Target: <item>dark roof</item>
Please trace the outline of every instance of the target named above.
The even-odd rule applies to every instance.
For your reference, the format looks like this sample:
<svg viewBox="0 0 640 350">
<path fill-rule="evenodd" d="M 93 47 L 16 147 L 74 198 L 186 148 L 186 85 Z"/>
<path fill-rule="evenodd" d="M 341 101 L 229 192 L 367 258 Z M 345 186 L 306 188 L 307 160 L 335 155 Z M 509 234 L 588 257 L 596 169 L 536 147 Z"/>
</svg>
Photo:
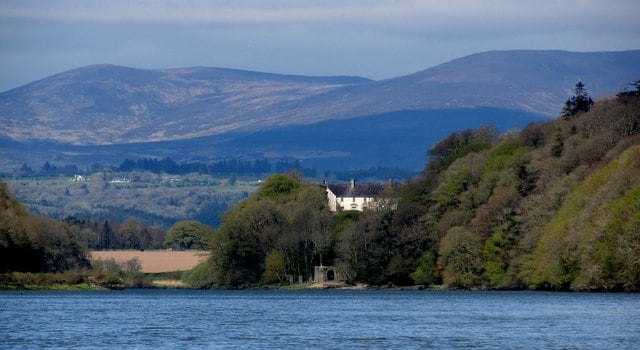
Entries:
<svg viewBox="0 0 640 350">
<path fill-rule="evenodd" d="M 352 188 L 350 184 L 338 185 L 328 185 L 328 189 L 336 195 L 336 197 L 373 197 L 380 196 L 384 192 L 384 188 L 383 184 L 366 184 L 357 184 Z"/>
</svg>

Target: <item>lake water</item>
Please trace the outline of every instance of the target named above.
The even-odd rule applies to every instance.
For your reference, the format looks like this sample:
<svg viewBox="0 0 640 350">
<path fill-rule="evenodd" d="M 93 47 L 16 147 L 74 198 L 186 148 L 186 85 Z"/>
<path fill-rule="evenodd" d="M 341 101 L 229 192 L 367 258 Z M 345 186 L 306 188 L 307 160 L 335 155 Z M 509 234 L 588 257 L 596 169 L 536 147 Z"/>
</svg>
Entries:
<svg viewBox="0 0 640 350">
<path fill-rule="evenodd" d="M 0 348 L 120 348 L 214 349 L 223 348 L 268 348 L 279 349 L 338 348 L 531 349 L 640 349 L 640 294 L 599 294 L 526 292 L 324 291 L 203 291 L 181 290 L 127 290 L 121 291 L 55 292 L 0 292 Z"/>
</svg>

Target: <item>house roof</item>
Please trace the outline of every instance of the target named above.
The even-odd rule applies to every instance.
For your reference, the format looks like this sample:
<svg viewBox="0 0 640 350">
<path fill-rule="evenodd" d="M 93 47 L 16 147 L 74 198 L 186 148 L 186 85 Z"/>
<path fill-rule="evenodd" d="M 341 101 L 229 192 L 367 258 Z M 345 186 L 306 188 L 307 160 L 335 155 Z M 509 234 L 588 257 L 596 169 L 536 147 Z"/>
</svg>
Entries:
<svg viewBox="0 0 640 350">
<path fill-rule="evenodd" d="M 384 192 L 384 188 L 382 184 L 356 184 L 353 186 L 349 184 L 339 185 L 334 185 L 332 184 L 327 186 L 328 189 L 336 195 L 336 197 L 373 197 L 380 196 Z"/>
</svg>

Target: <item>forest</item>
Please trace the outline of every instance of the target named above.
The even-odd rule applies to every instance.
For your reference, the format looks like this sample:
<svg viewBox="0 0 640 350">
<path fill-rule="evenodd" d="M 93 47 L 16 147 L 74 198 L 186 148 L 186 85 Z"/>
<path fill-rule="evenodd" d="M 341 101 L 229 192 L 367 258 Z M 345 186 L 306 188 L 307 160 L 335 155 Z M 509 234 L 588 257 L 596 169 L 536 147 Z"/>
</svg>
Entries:
<svg viewBox="0 0 640 350">
<path fill-rule="evenodd" d="M 211 240 L 212 257 L 185 277 L 192 285 L 202 288 L 221 286 L 243 287 L 286 282 L 289 275 L 311 278 L 313 265 L 336 265 L 348 282 L 387 286 L 419 285 L 469 289 L 533 289 L 589 291 L 640 291 L 640 121 L 640 100 L 637 92 L 627 92 L 593 103 L 582 86 L 576 86 L 576 96 L 568 102 L 558 120 L 534 123 L 519 131 L 498 135 L 492 127 L 457 132 L 436 144 L 430 151 L 430 160 L 421 175 L 404 182 L 391 196 L 397 199 L 397 209 L 332 214 L 328 211 L 323 187 L 316 184 L 306 183 L 297 174 L 279 174 L 268 178 L 257 191 L 226 214 Z"/>
</svg>

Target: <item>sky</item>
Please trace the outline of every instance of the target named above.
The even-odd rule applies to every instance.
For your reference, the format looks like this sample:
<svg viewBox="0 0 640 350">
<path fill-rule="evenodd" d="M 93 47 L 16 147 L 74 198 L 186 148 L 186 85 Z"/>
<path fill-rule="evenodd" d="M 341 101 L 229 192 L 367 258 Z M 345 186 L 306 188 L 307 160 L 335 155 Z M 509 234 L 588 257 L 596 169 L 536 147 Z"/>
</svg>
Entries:
<svg viewBox="0 0 640 350">
<path fill-rule="evenodd" d="M 611 51 L 640 49 L 640 0 L 423 0 L 419 1 L 381 0 L 121 0 L 0 0 L 0 91 L 5 91 L 60 72 L 89 65 L 106 63 L 148 69 L 200 66 L 233 68 L 276 73 L 322 76 L 333 75 L 353 75 L 378 80 L 410 74 L 470 54 L 493 50 L 526 49 L 555 49 L 573 51 Z"/>
</svg>

